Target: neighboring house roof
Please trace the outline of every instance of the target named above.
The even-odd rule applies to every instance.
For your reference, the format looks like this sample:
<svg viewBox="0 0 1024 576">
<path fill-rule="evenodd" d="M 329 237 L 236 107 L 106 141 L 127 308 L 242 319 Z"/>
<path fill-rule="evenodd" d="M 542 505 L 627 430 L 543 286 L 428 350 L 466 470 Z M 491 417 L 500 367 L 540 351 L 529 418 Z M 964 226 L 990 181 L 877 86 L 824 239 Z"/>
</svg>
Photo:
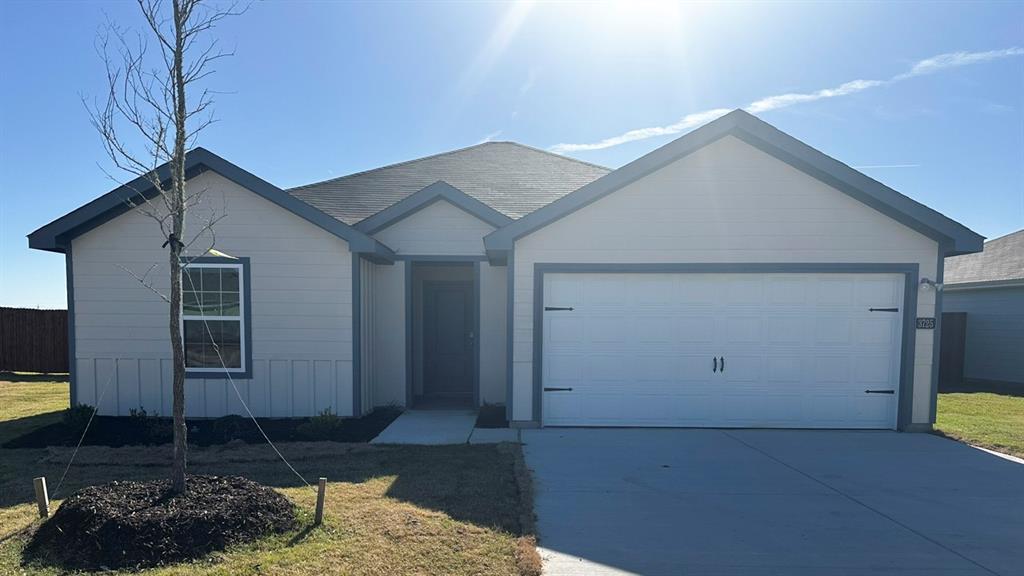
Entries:
<svg viewBox="0 0 1024 576">
<path fill-rule="evenodd" d="M 291 189 L 287 192 L 348 224 L 355 224 L 393 205 L 435 182 L 443 181 L 482 203 L 512 219 L 519 218 L 607 174 L 610 169 L 511 142 L 489 142 Z"/>
<path fill-rule="evenodd" d="M 947 258 L 945 261 L 944 284 L 970 284 L 1015 281 L 1024 281 L 1024 229 L 986 242 L 982 252 Z"/>
<path fill-rule="evenodd" d="M 365 254 L 372 259 L 383 261 L 393 261 L 394 253 L 380 242 L 344 223 L 295 198 L 278 188 L 203 148 L 196 148 L 186 154 L 185 170 L 188 179 L 207 170 L 211 170 L 279 206 L 301 217 L 332 234 L 347 241 L 352 251 Z M 70 240 L 132 209 L 131 203 L 156 197 L 158 192 L 147 177 L 140 177 L 123 185 L 29 234 L 29 247 L 37 249 L 65 253 Z M 170 180 L 170 165 L 166 163 L 155 169 L 162 182 Z"/>
<path fill-rule="evenodd" d="M 580 188 L 488 235 L 485 239 L 488 256 L 497 261 L 502 261 L 517 239 L 551 223 L 725 136 L 732 135 L 748 143 L 835 188 L 919 232 L 938 241 L 942 255 L 965 254 L 981 250 L 983 237 L 956 222 L 786 134 L 743 110 L 735 110 Z"/>
</svg>

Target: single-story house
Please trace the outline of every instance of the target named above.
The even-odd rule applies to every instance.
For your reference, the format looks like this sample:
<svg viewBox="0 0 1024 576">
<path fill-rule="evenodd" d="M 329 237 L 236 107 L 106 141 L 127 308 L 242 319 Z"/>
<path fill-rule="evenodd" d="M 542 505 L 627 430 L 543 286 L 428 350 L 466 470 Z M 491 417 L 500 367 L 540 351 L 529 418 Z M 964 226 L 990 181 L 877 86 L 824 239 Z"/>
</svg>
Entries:
<svg viewBox="0 0 1024 576">
<path fill-rule="evenodd" d="M 206 191 L 188 226 L 194 232 L 217 211 L 215 253 L 207 253 L 208 237 L 191 245 L 184 297 L 184 336 L 188 359 L 187 414 L 212 418 L 243 410 L 232 387 L 259 416 L 301 417 L 327 410 L 357 416 L 383 404 L 409 407 L 503 405 L 513 426 L 667 426 L 928 429 L 936 414 L 936 282 L 941 282 L 944 257 L 980 251 L 983 237 L 738 109 L 614 171 L 510 142 L 487 143 L 284 191 L 202 148 L 187 153 L 188 191 Z M 30 247 L 66 254 L 73 402 L 99 405 L 100 414 L 126 414 L 133 408 L 170 413 L 170 350 L 166 304 L 125 270 L 147 277 L 155 290 L 168 290 L 164 241 L 154 223 L 125 202 L 154 192 L 142 179 L 116 189 L 30 234 Z"/>
<path fill-rule="evenodd" d="M 964 378 L 971 380 L 1024 385 L 1024 229 L 1016 232 L 985 242 L 982 252 L 947 258 L 943 295 L 943 310 L 949 312 L 966 312 L 966 325 L 964 360 Z"/>
</svg>

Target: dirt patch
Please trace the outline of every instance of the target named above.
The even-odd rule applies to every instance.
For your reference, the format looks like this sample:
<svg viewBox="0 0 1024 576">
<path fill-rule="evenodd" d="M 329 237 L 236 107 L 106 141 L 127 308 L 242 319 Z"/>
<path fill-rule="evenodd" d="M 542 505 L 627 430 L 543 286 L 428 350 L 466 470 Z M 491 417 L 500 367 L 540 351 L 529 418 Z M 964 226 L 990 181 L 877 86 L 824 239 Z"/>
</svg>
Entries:
<svg viewBox="0 0 1024 576">
<path fill-rule="evenodd" d="M 287 531 L 295 526 L 295 511 L 291 501 L 272 489 L 239 476 L 188 476 L 188 489 L 184 495 L 169 494 L 169 480 L 134 482 L 119 481 L 82 489 L 65 500 L 55 514 L 36 531 L 24 552 L 26 562 L 36 561 L 72 569 L 125 568 L 143 568 L 201 557 L 231 545 L 252 541 L 268 534 Z"/>
<path fill-rule="evenodd" d="M 480 428 L 508 428 L 508 421 L 506 417 L 506 411 L 504 406 L 498 405 L 484 405 L 479 410 L 475 427 Z"/>
<path fill-rule="evenodd" d="M 375 437 L 402 412 L 396 408 L 380 408 L 362 417 L 356 418 L 323 417 L 282 419 L 258 418 L 261 427 L 274 442 L 312 441 L 367 442 Z M 83 441 L 83 445 L 119 447 L 130 445 L 156 445 L 169 443 L 172 439 L 171 418 L 147 416 L 135 416 L 119 417 L 97 416 L 93 421 Z M 235 441 L 254 444 L 265 444 L 265 440 L 250 418 L 238 416 L 228 416 L 215 419 L 187 419 L 189 444 L 197 446 L 213 446 Z M 88 420 L 90 409 L 83 418 L 65 418 L 61 421 L 35 429 L 4 444 L 3 448 L 38 448 L 50 446 L 73 446 L 77 443 Z"/>
</svg>

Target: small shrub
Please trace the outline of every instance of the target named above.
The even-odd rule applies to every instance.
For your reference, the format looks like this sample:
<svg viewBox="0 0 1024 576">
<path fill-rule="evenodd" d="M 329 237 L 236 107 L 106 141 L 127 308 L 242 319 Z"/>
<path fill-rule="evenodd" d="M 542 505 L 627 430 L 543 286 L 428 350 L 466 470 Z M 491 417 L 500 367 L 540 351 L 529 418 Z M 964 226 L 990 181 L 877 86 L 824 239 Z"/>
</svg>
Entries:
<svg viewBox="0 0 1024 576">
<path fill-rule="evenodd" d="M 328 440 L 340 436 L 344 426 L 345 419 L 337 415 L 329 407 L 317 415 L 311 418 L 297 427 L 296 432 L 299 437 L 308 440 Z"/>
<path fill-rule="evenodd" d="M 63 424 L 70 428 L 79 432 L 84 429 L 95 411 L 95 407 L 85 404 L 76 404 L 66 409 L 62 416 L 62 420 Z"/>
<path fill-rule="evenodd" d="M 250 438 L 255 427 L 249 419 L 238 415 L 229 415 L 207 421 L 194 423 L 189 435 L 193 435 L 196 442 L 201 445 L 223 444 L 237 439 L 244 440 Z"/>
<path fill-rule="evenodd" d="M 152 444 L 157 444 L 171 441 L 172 436 L 172 431 L 171 422 L 165 418 L 160 418 L 158 412 L 149 413 L 141 406 L 137 409 L 133 408 L 129 410 L 128 422 L 129 430 L 145 443 Z"/>
</svg>

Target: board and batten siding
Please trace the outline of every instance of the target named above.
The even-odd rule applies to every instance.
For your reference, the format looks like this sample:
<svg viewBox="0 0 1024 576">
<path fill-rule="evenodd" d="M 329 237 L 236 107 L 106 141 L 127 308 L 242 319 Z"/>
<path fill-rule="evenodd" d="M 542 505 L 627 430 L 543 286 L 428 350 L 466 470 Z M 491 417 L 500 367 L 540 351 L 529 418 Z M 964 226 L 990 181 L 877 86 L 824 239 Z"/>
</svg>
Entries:
<svg viewBox="0 0 1024 576">
<path fill-rule="evenodd" d="M 514 258 L 513 354 L 513 421 L 533 422 L 533 357 L 534 263 L 917 263 L 921 277 L 936 278 L 938 243 L 837 190 L 733 136 L 727 136 L 515 241 Z M 931 407 L 932 332 L 920 330 L 915 341 L 912 417 L 913 423 L 929 423 Z M 917 316 L 935 316 L 935 292 L 919 291 Z"/>
<path fill-rule="evenodd" d="M 234 381 L 242 397 L 257 417 L 307 417 L 328 408 L 342 416 L 352 413 L 352 259 L 346 242 L 209 170 L 189 180 L 188 191 L 205 190 L 201 205 L 190 210 L 186 230 L 187 241 L 212 211 L 227 215 L 216 224 L 216 249 L 231 256 L 250 257 L 253 378 Z M 76 357 L 75 383 L 78 402 L 99 406 L 101 415 L 127 415 L 134 407 L 168 416 L 171 412 L 171 360 L 167 304 L 120 267 L 124 267 L 141 276 L 147 274 L 155 289 L 165 294 L 169 291 L 167 251 L 154 221 L 132 210 L 72 240 Z M 209 417 L 246 413 L 227 379 L 190 379 L 186 381 L 186 416 Z M 194 243 L 189 253 L 199 255 L 210 243 L 202 238 Z"/>
<path fill-rule="evenodd" d="M 493 231 L 494 227 L 443 199 L 434 202 L 377 232 L 373 236 L 400 255 L 428 255 L 432 256 L 455 255 L 484 255 L 483 237 Z"/>
<path fill-rule="evenodd" d="M 1011 287 L 958 289 L 955 285 L 947 285 L 943 295 L 943 312 L 966 312 L 966 344 L 964 374 L 965 378 L 1024 384 L 1024 285 Z"/>
</svg>

